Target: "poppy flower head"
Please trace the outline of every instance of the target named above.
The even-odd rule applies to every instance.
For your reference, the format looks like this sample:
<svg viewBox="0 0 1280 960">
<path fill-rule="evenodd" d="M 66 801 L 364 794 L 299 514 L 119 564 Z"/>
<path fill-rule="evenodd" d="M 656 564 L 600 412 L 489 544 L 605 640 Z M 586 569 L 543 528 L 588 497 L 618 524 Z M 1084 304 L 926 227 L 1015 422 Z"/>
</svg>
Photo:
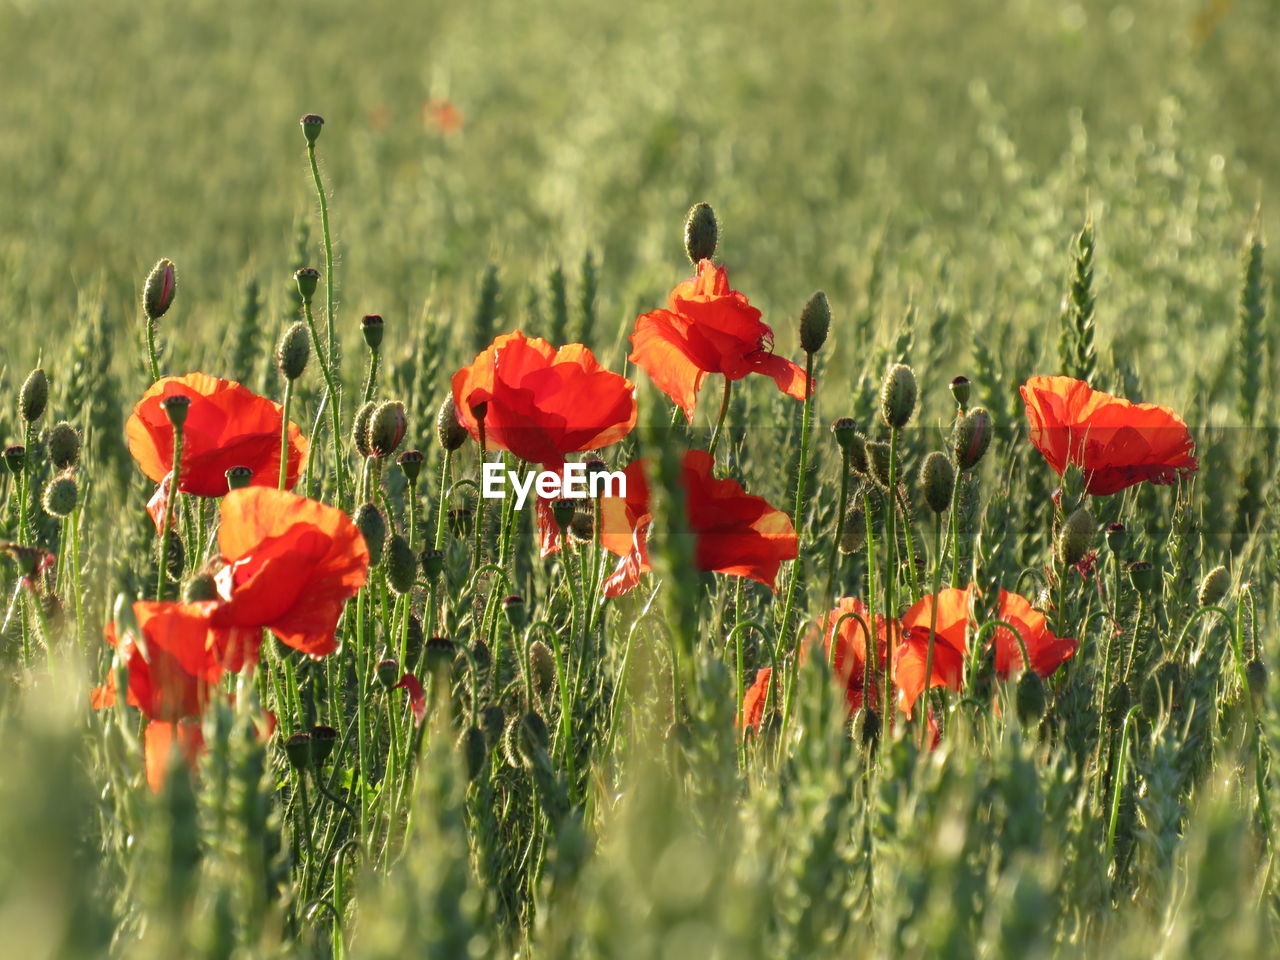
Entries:
<svg viewBox="0 0 1280 960">
<path fill-rule="evenodd" d="M 1198 468 L 1194 445 L 1185 423 L 1170 408 L 1150 403 L 1136 403 L 1092 389 L 1085 382 L 1064 376 L 1034 377 L 1020 388 L 1030 425 L 1030 439 L 1052 469 L 1061 477 L 1069 465 L 1076 465 L 1084 474 L 1087 492 L 1093 495 L 1109 495 L 1144 481 L 1166 485 Z"/>
<path fill-rule="evenodd" d="M 1071 638 L 1059 638 L 1048 629 L 1045 615 L 1034 609 L 1026 598 L 1002 589 L 1000 593 L 997 619 L 1007 622 L 1016 629 L 1027 649 L 1031 668 L 1042 678 L 1048 678 L 1064 663 L 1073 657 L 1078 647 L 1078 641 Z M 1023 668 L 1021 647 L 1011 631 L 1003 627 L 997 627 L 994 632 L 996 673 L 1006 679 L 1013 670 Z"/>
<path fill-rule="evenodd" d="M 752 684 L 744 691 L 742 708 L 738 723 L 742 729 L 758 732 L 762 724 L 764 711 L 772 678 L 772 668 L 766 667 L 758 670 Z"/>
<path fill-rule="evenodd" d="M 899 690 L 899 707 L 905 712 L 910 713 L 917 698 L 928 688 L 943 686 L 958 691 L 963 681 L 964 661 L 968 650 L 972 600 L 978 589 L 972 585 L 965 589 L 945 588 L 936 595 L 927 595 L 911 607 L 902 618 L 902 641 L 895 655 L 894 681 Z M 934 647 L 932 664 L 927 663 L 931 622 L 934 627 Z"/>
<path fill-rule="evenodd" d="M 482 410 L 486 447 L 509 451 L 527 462 L 559 468 L 566 454 L 598 449 L 620 441 L 635 427 L 637 411 L 633 383 L 601 366 L 587 347 L 575 343 L 557 349 L 541 338 L 526 338 L 521 332 L 501 335 L 469 365 L 453 376 L 452 389 L 459 423 L 478 441 L 481 435 L 477 409 Z"/>
<path fill-rule="evenodd" d="M 153 720 L 147 723 L 144 733 L 144 751 L 145 767 L 148 784 L 154 793 L 159 793 L 163 790 L 172 755 L 176 753 L 183 763 L 194 770 L 205 747 L 201 723 L 198 718 L 187 718 L 171 722 Z"/>
<path fill-rule="evenodd" d="M 803 369 L 773 352 L 773 330 L 760 319 L 761 314 L 741 293 L 730 288 L 726 270 L 705 259 L 698 263 L 696 276 L 680 284 L 671 292 L 667 308 L 640 315 L 631 339 L 633 350 L 629 358 L 647 372 L 657 386 L 682 408 L 691 422 L 698 394 L 707 373 L 721 373 L 731 382 L 756 372 L 773 378 L 780 391 L 803 400 L 809 391 Z"/>
<path fill-rule="evenodd" d="M 873 704 L 877 698 L 878 682 L 883 673 L 889 646 L 889 622 L 882 614 L 875 617 L 875 656 L 872 665 L 871 686 L 867 686 L 866 670 L 867 666 L 868 639 L 863 624 L 870 626 L 870 613 L 863 602 L 853 596 L 839 599 L 834 609 L 813 623 L 809 636 L 810 643 L 818 637 L 818 630 L 822 630 L 822 645 L 829 663 L 845 690 L 849 710 L 852 714 L 863 706 L 869 688 Z M 807 642 L 802 651 L 802 656 L 809 647 Z"/>
<path fill-rule="evenodd" d="M 153 384 L 135 406 L 126 424 L 126 435 L 130 452 L 145 475 L 160 484 L 173 470 L 173 427 L 162 406 L 168 397 L 184 396 L 191 400 L 183 430 L 183 449 L 179 490 L 202 497 L 219 497 L 228 492 L 226 471 L 233 467 L 248 466 L 253 472 L 250 484 L 274 487 L 279 483 L 282 407 L 266 398 L 256 395 L 236 382 L 194 372 L 180 377 L 165 377 Z M 309 446 L 298 425 L 289 422 L 286 485 L 291 487 L 296 483 Z"/>
</svg>

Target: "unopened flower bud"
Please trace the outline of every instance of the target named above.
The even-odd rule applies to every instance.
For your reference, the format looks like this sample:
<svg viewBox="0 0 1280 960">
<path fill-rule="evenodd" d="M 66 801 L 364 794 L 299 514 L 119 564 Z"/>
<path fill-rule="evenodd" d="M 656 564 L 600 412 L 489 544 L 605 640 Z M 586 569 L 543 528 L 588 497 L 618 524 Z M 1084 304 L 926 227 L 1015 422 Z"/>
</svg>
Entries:
<svg viewBox="0 0 1280 960">
<path fill-rule="evenodd" d="M 1200 584 L 1197 595 L 1199 606 L 1211 606 L 1220 603 L 1227 595 L 1231 586 L 1231 574 L 1225 566 L 1217 566 L 1206 574 Z"/>
<path fill-rule="evenodd" d="M 181 431 L 185 424 L 191 403 L 191 397 L 180 394 L 175 394 L 164 398 L 161 402 L 161 406 L 170 422 L 176 431 Z"/>
<path fill-rule="evenodd" d="M 1146 561 L 1137 561 L 1129 565 L 1128 570 L 1130 583 L 1134 590 L 1142 595 L 1149 592 L 1156 583 L 1156 572 L 1152 564 Z"/>
<path fill-rule="evenodd" d="M 407 430 L 407 419 L 403 403 L 399 401 L 385 401 L 372 410 L 368 428 L 368 442 L 373 454 L 381 458 L 389 456 L 398 448 Z"/>
<path fill-rule="evenodd" d="M 876 710 L 864 706 L 858 713 L 854 720 L 854 727 L 860 737 L 864 747 L 872 750 L 877 746 L 880 736 L 882 727 L 879 715 Z"/>
<path fill-rule="evenodd" d="M 317 269 L 310 267 L 298 268 L 294 275 L 295 280 L 299 294 L 305 304 L 310 304 L 317 290 L 320 274 Z"/>
<path fill-rule="evenodd" d="M 28 423 L 33 423 L 41 418 L 46 408 L 48 397 L 49 387 L 47 375 L 41 367 L 32 370 L 20 388 L 19 399 L 19 409 L 22 419 Z"/>
<path fill-rule="evenodd" d="M 954 488 L 955 480 L 954 469 L 949 459 L 942 452 L 933 452 L 927 456 L 921 470 L 921 482 L 927 504 L 935 514 L 942 514 L 949 508 Z"/>
<path fill-rule="evenodd" d="M 687 256 L 695 268 L 700 261 L 714 256 L 718 243 L 718 223 L 712 207 L 704 201 L 693 206 L 687 214 L 684 226 L 684 244 Z"/>
<path fill-rule="evenodd" d="M 295 733 L 285 740 L 284 747 L 288 761 L 294 770 L 303 771 L 311 769 L 314 764 L 312 745 L 310 733 Z"/>
<path fill-rule="evenodd" d="M 400 665 L 395 659 L 388 658 L 379 661 L 375 666 L 375 678 L 382 687 L 388 690 L 392 689 L 402 676 Z"/>
<path fill-rule="evenodd" d="M 387 563 L 387 582 L 395 594 L 403 596 L 411 591 L 416 581 L 417 560 L 405 537 L 395 533 L 389 540 L 386 551 Z"/>
<path fill-rule="evenodd" d="M 331 726 L 321 725 L 313 725 L 310 731 L 313 761 L 317 766 L 326 762 L 336 746 L 338 735 L 337 730 Z"/>
<path fill-rule="evenodd" d="M 352 442 L 359 454 L 365 457 L 372 456 L 372 450 L 369 439 L 369 429 L 374 411 L 377 407 L 376 402 L 368 401 L 358 408 L 354 416 L 352 426 Z"/>
<path fill-rule="evenodd" d="M 1023 726 L 1031 726 L 1039 722 L 1044 714 L 1047 701 L 1045 687 L 1042 679 L 1034 670 L 1026 669 L 1018 679 L 1015 696 L 1017 717 Z"/>
<path fill-rule="evenodd" d="M 363 536 L 370 555 L 370 567 L 377 567 L 382 559 L 388 533 L 387 524 L 380 510 L 373 503 L 365 503 L 358 508 L 353 519 Z"/>
<path fill-rule="evenodd" d="M 445 556 L 443 550 L 427 549 L 420 554 L 420 561 L 424 575 L 428 581 L 433 581 L 443 573 Z"/>
<path fill-rule="evenodd" d="M 425 642 L 424 632 L 421 618 L 416 614 L 411 613 L 406 623 L 405 652 L 406 662 L 417 663 Z"/>
<path fill-rule="evenodd" d="M 184 602 L 197 602 L 217 600 L 219 596 L 214 576 L 207 574 L 198 574 L 188 579 L 183 586 L 182 598 Z"/>
<path fill-rule="evenodd" d="M 547 750 L 550 743 L 550 732 L 543 718 L 535 711 L 527 711 L 521 719 L 519 727 L 519 740 L 518 747 L 520 755 L 526 764 L 532 764 Z"/>
<path fill-rule="evenodd" d="M 1266 666 L 1261 660 L 1255 658 L 1248 661 L 1245 668 L 1246 681 L 1249 694 L 1253 700 L 1256 709 L 1261 709 L 1265 703 L 1268 680 L 1268 672 Z"/>
<path fill-rule="evenodd" d="M 556 684 L 556 673 L 553 653 L 548 645 L 539 639 L 530 644 L 528 652 L 529 656 L 530 675 L 535 695 L 542 704 L 549 704 Z"/>
<path fill-rule="evenodd" d="M 800 338 L 802 349 L 809 354 L 814 354 L 821 349 L 828 335 L 831 319 L 830 307 L 824 291 L 817 291 L 809 299 L 802 310 L 800 321 Z"/>
<path fill-rule="evenodd" d="M 372 314 L 363 316 L 361 320 L 361 329 L 365 341 L 370 350 L 375 352 L 379 350 L 383 339 L 384 325 L 383 317 Z"/>
<path fill-rule="evenodd" d="M 50 461 L 56 470 L 64 470 L 78 465 L 81 449 L 81 436 L 78 430 L 70 423 L 63 420 L 50 429 L 46 442 Z"/>
<path fill-rule="evenodd" d="M 861 506 L 854 506 L 848 510 L 845 526 L 838 547 L 840 553 L 847 555 L 856 553 L 862 549 L 866 541 L 865 514 Z"/>
<path fill-rule="evenodd" d="M 891 428 L 901 428 L 909 422 L 914 411 L 917 398 L 917 385 L 915 376 L 911 368 L 903 364 L 895 364 L 889 368 L 883 380 L 880 395 L 880 404 L 881 414 L 885 424 Z"/>
<path fill-rule="evenodd" d="M 306 323 L 299 321 L 291 325 L 284 333 L 279 342 L 276 353 L 277 367 L 284 378 L 289 381 L 296 381 L 303 373 L 310 357 L 310 336 Z"/>
<path fill-rule="evenodd" d="M 397 462 L 405 476 L 410 487 L 414 486 L 417 482 L 424 459 L 424 455 L 419 450 L 406 450 L 397 458 Z"/>
<path fill-rule="evenodd" d="M 562 498 L 552 502 L 552 512 L 556 523 L 562 531 L 566 532 L 573 519 L 578 504 L 575 500 Z"/>
<path fill-rule="evenodd" d="M 958 417 L 953 428 L 951 441 L 953 455 L 958 469 L 962 471 L 973 469 L 980 461 L 988 448 L 992 437 L 992 424 L 990 415 L 985 408 L 975 407 Z"/>
<path fill-rule="evenodd" d="M 306 141 L 308 145 L 314 145 L 318 137 L 325 122 L 322 116 L 314 114 L 307 114 L 302 117 L 300 121 Z"/>
<path fill-rule="evenodd" d="M 1096 531 L 1096 523 L 1090 512 L 1085 508 L 1080 508 L 1067 517 L 1059 531 L 1055 550 L 1058 561 L 1064 568 L 1073 566 L 1081 561 L 1092 547 Z"/>
<path fill-rule="evenodd" d="M 21 445 L 12 445 L 5 448 L 3 455 L 5 463 L 11 474 L 17 475 L 22 473 L 25 463 L 25 447 Z"/>
<path fill-rule="evenodd" d="M 459 749 L 465 760 L 469 780 L 473 781 L 477 779 L 483 771 L 485 763 L 488 758 L 489 749 L 483 731 L 473 725 L 462 732 L 459 742 Z"/>
<path fill-rule="evenodd" d="M 515 631 L 523 628 L 527 622 L 527 609 L 524 599 L 518 595 L 511 595 L 502 600 L 503 611 L 508 622 Z"/>
<path fill-rule="evenodd" d="M 1127 529 L 1122 522 L 1114 522 L 1107 525 L 1105 529 L 1105 540 L 1108 548 L 1114 555 L 1121 555 L 1128 541 Z"/>
<path fill-rule="evenodd" d="M 436 423 L 437 436 L 441 447 L 446 451 L 454 451 L 460 448 L 468 438 L 468 432 L 459 422 L 456 406 L 452 394 L 448 394 L 444 398 L 437 412 Z"/>
<path fill-rule="evenodd" d="M 172 304 L 176 293 L 176 271 L 173 263 L 167 259 L 160 259 L 150 271 L 144 285 L 143 306 L 146 316 L 153 321 L 160 319 L 168 310 Z"/>
<path fill-rule="evenodd" d="M 51 516 L 59 518 L 67 518 L 74 510 L 77 502 L 78 490 L 76 481 L 70 473 L 62 473 L 52 478 L 46 486 L 43 495 L 42 502 L 45 512 Z"/>
<path fill-rule="evenodd" d="M 249 486 L 252 479 L 253 473 L 252 469 L 246 466 L 234 466 L 225 471 L 225 475 L 228 483 L 228 490 L 240 489 Z"/>
<path fill-rule="evenodd" d="M 967 377 L 961 375 L 952 379 L 949 384 L 949 388 L 960 412 L 963 413 L 966 411 L 970 395 L 970 382 Z"/>
<path fill-rule="evenodd" d="M 868 475 L 880 486 L 887 489 L 890 477 L 890 459 L 891 449 L 888 443 L 877 441 L 868 441 L 865 445 L 865 450 L 868 468 Z"/>
</svg>

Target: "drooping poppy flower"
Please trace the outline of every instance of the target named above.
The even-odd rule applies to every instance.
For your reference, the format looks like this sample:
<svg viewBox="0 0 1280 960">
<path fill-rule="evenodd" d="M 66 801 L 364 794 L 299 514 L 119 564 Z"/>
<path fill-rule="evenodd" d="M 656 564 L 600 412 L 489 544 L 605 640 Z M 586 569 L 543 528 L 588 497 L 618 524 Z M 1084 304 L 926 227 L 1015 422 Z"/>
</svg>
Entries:
<svg viewBox="0 0 1280 960">
<path fill-rule="evenodd" d="M 720 373 L 732 382 L 755 372 L 773 378 L 780 391 L 798 399 L 806 398 L 808 387 L 803 369 L 773 351 L 773 332 L 743 294 L 730 288 L 725 269 L 705 259 L 698 264 L 696 277 L 678 284 L 670 294 L 668 307 L 640 315 L 630 339 L 634 350 L 628 358 L 642 368 L 692 421 L 697 395 L 707 374 Z"/>
<path fill-rule="evenodd" d="M 217 498 L 227 493 L 226 470 L 240 465 L 252 469 L 251 485 L 273 487 L 279 484 L 282 407 L 233 381 L 220 379 L 198 372 L 179 377 L 165 377 L 153 384 L 135 406 L 126 424 L 126 435 L 130 452 L 145 475 L 159 484 L 173 472 L 173 428 L 161 404 L 166 398 L 180 394 L 192 400 L 186 416 L 179 491 L 197 496 Z M 290 421 L 286 486 L 295 485 L 309 446 L 298 426 Z"/>
<path fill-rule="evenodd" d="M 263 487 L 248 487 L 232 491 L 222 500 L 219 542 L 224 566 L 216 578 L 222 601 L 211 614 L 214 627 L 266 627 L 284 643 L 315 658 L 338 649 L 334 632 L 345 603 L 365 584 L 371 555 L 358 528 L 342 511 L 291 493 Z"/>
<path fill-rule="evenodd" d="M 695 562 L 701 570 L 754 579 L 774 589 L 780 563 L 797 558 L 799 542 L 790 518 L 761 497 L 749 495 L 735 479 L 716 479 L 712 474 L 713 460 L 706 451 L 693 450 L 685 452 L 681 474 L 686 518 L 695 542 Z M 602 498 L 602 546 L 621 557 L 613 574 L 604 582 L 605 596 L 618 596 L 634 588 L 642 574 L 650 569 L 646 537 L 653 521 L 641 460 L 626 467 L 627 485 L 626 498 Z"/>
<path fill-rule="evenodd" d="M 882 687 L 886 659 L 890 647 L 889 632 L 891 625 L 897 632 L 898 626 L 879 614 L 875 618 L 875 655 L 871 671 L 871 686 L 867 687 L 867 636 L 861 621 L 845 615 L 855 614 L 869 624 L 869 611 L 859 598 L 843 597 L 837 603 L 835 608 L 812 624 L 807 640 L 801 651 L 802 657 L 821 629 L 822 643 L 828 662 L 845 691 L 846 700 L 851 714 L 862 708 L 870 691 L 871 706 L 880 713 L 879 698 Z"/>
<path fill-rule="evenodd" d="M 1085 382 L 1064 376 L 1034 377 L 1020 388 L 1030 425 L 1030 439 L 1059 477 L 1074 463 L 1083 472 L 1088 494 L 1108 495 L 1144 481 L 1166 485 L 1199 467 L 1186 424 L 1170 408 L 1150 403 L 1136 403 L 1092 389 Z"/>
<path fill-rule="evenodd" d="M 541 338 L 527 338 L 518 331 L 500 336 L 468 366 L 458 371 L 451 380 L 458 420 L 478 442 L 480 434 L 477 408 L 483 409 L 485 441 L 489 449 L 506 450 L 528 462 L 558 470 L 568 453 L 599 449 L 623 439 L 635 427 L 637 411 L 632 381 L 601 366 L 587 347 L 573 343 L 557 350 Z"/>
</svg>

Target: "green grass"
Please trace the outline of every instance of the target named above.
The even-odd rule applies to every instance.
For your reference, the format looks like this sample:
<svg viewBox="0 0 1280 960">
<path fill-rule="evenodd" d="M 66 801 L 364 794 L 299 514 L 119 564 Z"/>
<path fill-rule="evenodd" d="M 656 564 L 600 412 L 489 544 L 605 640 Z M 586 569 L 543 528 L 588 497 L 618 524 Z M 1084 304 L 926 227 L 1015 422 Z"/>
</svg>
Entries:
<svg viewBox="0 0 1280 960">
<path fill-rule="evenodd" d="M 65 418 L 84 432 L 78 512 L 65 530 L 35 507 L 24 530 L 15 480 L 4 476 L 0 538 L 58 551 L 60 613 L 44 631 L 12 561 L 0 564 L 0 652 L 0 918 L 8 952 L 26 957 L 811 956 L 1270 955 L 1279 940 L 1274 697 L 1247 697 L 1243 661 L 1274 662 L 1279 576 L 1275 256 L 1252 239 L 1276 235 L 1280 11 L 1274 3 L 889 3 L 385 4 L 222 2 L 104 4 L 0 2 L 0 442 L 24 443 L 17 390 L 37 363 L 51 378 L 49 405 L 28 443 L 33 498 L 51 477 L 40 433 Z M 93 713 L 87 691 L 111 672 L 110 650 L 99 639 L 117 596 L 155 596 L 156 555 L 144 481 L 122 442 L 125 416 L 150 381 L 141 337 L 141 282 L 159 256 L 178 263 L 178 300 L 159 325 L 163 372 L 227 375 L 279 400 L 273 345 L 299 314 L 292 271 L 325 263 L 299 115 L 325 115 L 318 151 L 333 224 L 344 453 L 367 360 L 358 317 L 386 317 L 380 397 L 405 402 L 409 445 L 426 453 L 418 495 L 419 544 L 437 529 L 440 456 L 433 419 L 453 372 L 504 330 L 582 342 L 640 384 L 641 425 L 609 462 L 705 442 L 720 389 L 711 378 L 692 435 L 669 430 L 670 405 L 626 359 L 632 322 L 687 274 L 678 231 L 691 203 L 711 201 L 722 221 L 721 260 L 775 329 L 778 351 L 802 363 L 796 319 L 814 289 L 827 291 L 834 323 L 821 354 L 794 625 L 822 614 L 841 460 L 826 426 L 842 415 L 880 439 L 877 393 L 887 363 L 912 365 L 921 401 L 900 446 L 916 552 L 933 542 L 916 471 L 944 441 L 955 408 L 945 384 L 967 374 L 998 432 L 959 508 L 980 584 L 1038 595 L 1052 556 L 1055 478 L 1029 444 L 1017 388 L 1029 375 L 1089 371 L 1098 387 L 1177 409 L 1200 444 L 1195 481 L 1097 500 L 1096 521 L 1124 520 L 1131 536 L 1121 559 L 1156 565 L 1153 593 L 1122 587 L 1122 642 L 1137 644 L 1129 723 L 1100 678 L 1106 631 L 1096 581 L 1073 581 L 1066 609 L 1081 653 L 1052 680 L 1044 728 L 1022 728 L 1003 685 L 999 710 L 950 700 L 941 748 L 921 755 L 901 729 L 865 751 L 818 662 L 800 667 L 787 727 L 743 742 L 734 727 L 738 623 L 745 674 L 796 651 L 782 624 L 791 572 L 777 591 L 690 571 L 681 537 L 657 539 L 655 574 L 578 636 L 564 565 L 539 559 L 523 516 L 503 576 L 474 577 L 468 542 L 447 536 L 443 629 L 461 646 L 502 644 L 512 689 L 494 693 L 468 664 L 455 667 L 456 697 L 436 703 L 412 770 L 385 760 L 417 736 L 400 691 L 379 688 L 371 666 L 402 637 L 377 583 L 343 621 L 344 650 L 321 670 L 287 654 L 263 669 L 341 681 L 314 717 L 344 732 L 359 707 L 371 726 L 362 764 L 340 749 L 326 780 L 361 816 L 310 790 L 316 842 L 301 840 L 300 784 L 276 738 L 262 743 L 232 709 L 210 710 L 201 772 L 153 797 L 142 778 L 136 711 Z M 756 382 L 734 391 L 719 454 L 747 489 L 792 512 L 801 405 Z M 575 675 L 568 725 L 558 696 L 526 691 L 511 651 L 555 634 Z M 328 500 L 335 496 L 329 431 L 313 428 L 323 387 L 314 355 L 293 399 Z M 487 702 L 575 734 L 543 751 L 536 724 L 469 736 Z M 1221 563 L 1232 573 L 1222 615 L 1193 617 L 1200 578 Z M 453 136 L 422 123 L 427 98 L 449 98 L 466 118 Z M 539 627 L 518 636 L 497 612 L 506 593 L 521 593 Z M 407 533 L 406 483 L 397 468 L 383 475 L 392 525 Z M 865 561 L 841 563 L 837 592 L 865 596 Z M 1166 658 L 1178 664 L 1174 710 L 1148 675 Z M 208 559 L 186 523 L 188 574 Z M 455 457 L 458 476 L 476 475 L 473 444 Z M 470 777 L 459 737 L 484 754 Z M 1088 265 L 1078 238 L 1088 221 L 1096 244 Z"/>
</svg>

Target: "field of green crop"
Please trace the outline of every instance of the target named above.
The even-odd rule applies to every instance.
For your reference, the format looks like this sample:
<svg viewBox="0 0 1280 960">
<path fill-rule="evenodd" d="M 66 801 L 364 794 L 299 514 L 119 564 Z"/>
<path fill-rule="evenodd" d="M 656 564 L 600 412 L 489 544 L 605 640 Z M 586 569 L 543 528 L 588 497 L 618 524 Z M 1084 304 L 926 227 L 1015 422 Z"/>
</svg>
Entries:
<svg viewBox="0 0 1280 960">
<path fill-rule="evenodd" d="M 26 958 L 403 958 L 1248 957 L 1280 954 L 1280 703 L 1269 675 L 1280 652 L 1280 283 L 1267 239 L 1280 233 L 1280 6 L 1272 0 L 722 2 L 382 2 L 0 0 L 0 954 Z M 484 461 L 522 472 L 597 458 L 629 478 L 628 496 L 529 504 L 480 496 Z M 1084 388 L 1056 375 L 1135 403 L 1080 413 Z M 718 264 L 771 331 L 712 283 Z M 702 391 L 687 423 L 675 381 L 695 375 Z"/>
</svg>

